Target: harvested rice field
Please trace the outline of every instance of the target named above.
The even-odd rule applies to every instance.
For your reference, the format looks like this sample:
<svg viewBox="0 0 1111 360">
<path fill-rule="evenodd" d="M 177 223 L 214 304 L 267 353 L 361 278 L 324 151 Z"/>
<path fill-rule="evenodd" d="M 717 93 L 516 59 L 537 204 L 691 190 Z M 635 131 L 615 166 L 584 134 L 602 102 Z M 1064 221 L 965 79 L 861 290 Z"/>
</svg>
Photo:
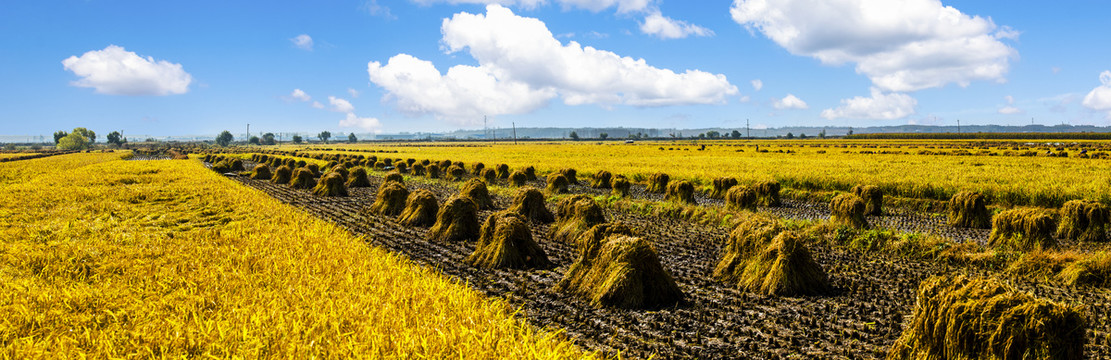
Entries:
<svg viewBox="0 0 1111 360">
<path fill-rule="evenodd" d="M 0 164 L 5 196 L 26 205 L 6 204 L 1 214 L 5 222 L 3 332 L 3 350 L 11 358 L 61 354 L 105 356 L 306 356 L 517 358 L 823 358 L 1111 358 L 1111 257 L 1106 252 L 1108 210 L 1103 202 L 1070 199 L 1062 208 L 1008 206 L 969 189 L 931 209 L 885 199 L 882 188 L 867 184 L 822 196 L 794 196 L 777 181 L 717 177 L 705 184 L 683 174 L 637 176 L 617 171 L 582 171 L 549 163 L 524 166 L 443 158 L 403 158 L 389 152 L 309 152 L 284 149 L 190 147 L 173 150 L 178 155 L 103 153 L 72 154 Z M 81 329 L 82 337 L 73 337 L 67 329 Z"/>
</svg>

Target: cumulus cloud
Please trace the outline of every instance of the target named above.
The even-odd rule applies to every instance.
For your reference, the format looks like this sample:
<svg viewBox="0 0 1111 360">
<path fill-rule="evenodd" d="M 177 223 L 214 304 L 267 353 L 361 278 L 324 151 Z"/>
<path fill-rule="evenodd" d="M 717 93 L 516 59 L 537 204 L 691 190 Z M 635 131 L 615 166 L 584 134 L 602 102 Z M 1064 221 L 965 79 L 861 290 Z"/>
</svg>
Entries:
<svg viewBox="0 0 1111 360">
<path fill-rule="evenodd" d="M 438 3 L 459 4 L 485 4 L 487 5 L 494 4 L 506 6 L 514 6 L 526 9 L 534 9 L 542 5 L 547 3 L 547 0 L 410 0 L 415 3 L 426 6 Z"/>
<path fill-rule="evenodd" d="M 890 120 L 903 118 L 916 113 L 917 100 L 907 94 L 897 93 L 883 93 L 880 89 L 872 87 L 870 97 L 857 96 L 850 99 L 841 100 L 841 106 L 836 108 L 822 110 L 821 117 L 831 120 L 841 118 L 862 119 L 875 119 Z"/>
<path fill-rule="evenodd" d="M 119 46 L 110 45 L 104 49 L 86 52 L 79 57 L 72 56 L 62 61 L 64 68 L 82 78 L 71 83 L 72 86 L 93 88 L 96 93 L 114 95 L 129 95 L 138 96 L 147 95 L 160 96 L 186 93 L 193 77 L 183 70 L 182 65 L 155 59 L 149 56 L 144 58 Z"/>
<path fill-rule="evenodd" d="M 1003 98 L 1007 101 L 1007 106 L 999 109 L 998 113 L 1007 115 L 1024 113 L 1024 111 L 1018 108 L 1013 106 L 1014 102 L 1013 96 L 1008 95 Z"/>
<path fill-rule="evenodd" d="M 684 21 L 677 20 L 664 16 L 658 11 L 656 11 L 646 16 L 644 20 L 641 24 L 640 29 L 643 33 L 656 36 L 662 39 L 674 39 L 685 38 L 692 35 L 697 36 L 710 36 L 714 35 L 713 31 L 697 25 L 690 24 Z"/>
<path fill-rule="evenodd" d="M 337 112 L 349 113 L 354 111 L 354 106 L 348 101 L 344 99 L 332 96 L 328 96 L 329 103 L 332 107 L 330 110 Z"/>
<path fill-rule="evenodd" d="M 360 94 L 361 93 L 357 90 L 352 88 L 348 88 L 347 91 L 349 95 L 353 98 L 358 98 L 358 97 Z"/>
<path fill-rule="evenodd" d="M 773 107 L 777 109 L 808 109 L 809 107 L 807 103 L 792 94 L 787 94 L 784 98 L 780 99 L 773 99 Z"/>
<path fill-rule="evenodd" d="M 1009 59 L 1017 55 L 1016 51 L 998 39 L 1016 37 L 1018 32 L 1006 27 L 1000 29 L 988 18 L 967 15 L 952 7 L 945 6 L 938 0 L 832 0 L 824 1 L 802 0 L 734 0 L 731 10 L 733 20 L 751 30 L 757 30 L 793 54 L 812 57 L 831 65 L 854 63 L 857 72 L 868 77 L 875 86 L 886 92 L 905 92 L 937 87 L 952 83 L 963 87 L 975 80 L 1004 81 L 1009 68 Z"/>
<path fill-rule="evenodd" d="M 751 84 L 755 91 L 759 91 L 763 88 L 763 84 L 762 80 L 758 79 L 753 79 L 755 80 L 751 80 Z"/>
<path fill-rule="evenodd" d="M 359 117 L 352 112 L 347 112 L 345 119 L 340 120 L 339 125 L 341 127 L 346 127 L 357 128 L 365 131 L 369 131 L 377 133 L 380 132 L 381 127 L 381 123 L 377 118 L 369 117 L 365 118 Z"/>
<path fill-rule="evenodd" d="M 302 34 L 290 39 L 294 46 L 303 50 L 312 51 L 314 44 L 313 40 L 308 34 Z"/>
<path fill-rule="evenodd" d="M 1099 77 L 1101 84 L 1101 86 L 1095 88 L 1088 93 L 1082 101 L 1082 105 L 1090 109 L 1100 111 L 1108 111 L 1108 117 L 1111 118 L 1111 71 L 1103 71 Z"/>
<path fill-rule="evenodd" d="M 310 97 L 307 93 L 300 89 L 294 89 L 290 96 L 293 99 L 301 101 L 306 102 L 311 100 L 311 95 Z"/>
<path fill-rule="evenodd" d="M 606 107 L 615 105 L 654 106 L 725 103 L 727 96 L 737 94 L 737 88 L 728 82 L 724 75 L 691 70 L 680 73 L 650 66 L 645 60 L 622 57 L 612 52 L 581 45 L 576 42 L 561 43 L 539 19 L 516 16 L 512 11 L 499 5 L 488 5 L 486 14 L 459 13 L 442 22 L 442 44 L 447 53 L 466 52 L 478 62 L 478 66 L 459 65 L 449 68 L 444 75 L 430 62 L 405 54 L 395 55 L 385 65 L 375 61 L 368 63 L 369 80 L 387 91 L 384 100 L 394 100 L 401 111 L 411 114 L 433 114 L 441 118 L 472 124 L 483 115 L 515 114 L 526 113 L 544 106 L 557 96 L 567 105 L 595 104 Z"/>
<path fill-rule="evenodd" d="M 314 108 L 320 109 L 324 109 L 325 107 L 323 104 L 318 101 L 312 101 L 314 102 L 310 105 Z"/>
</svg>

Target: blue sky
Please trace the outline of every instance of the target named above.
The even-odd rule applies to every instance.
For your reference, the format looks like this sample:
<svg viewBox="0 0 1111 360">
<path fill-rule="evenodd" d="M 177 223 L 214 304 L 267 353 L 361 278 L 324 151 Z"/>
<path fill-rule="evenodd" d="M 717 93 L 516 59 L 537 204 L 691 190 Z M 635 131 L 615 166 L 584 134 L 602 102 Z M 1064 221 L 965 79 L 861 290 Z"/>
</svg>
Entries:
<svg viewBox="0 0 1111 360">
<path fill-rule="evenodd" d="M 1105 1 L 1029 2 L 903 0 L 755 0 L 682 2 L 671 0 L 387 0 L 234 2 L 220 1 L 7 1 L 0 4 L 0 98 L 0 135 L 44 135 L 82 125 L 103 134 L 113 130 L 156 136 L 218 133 L 223 129 L 284 132 L 437 132 L 482 126 L 482 114 L 495 126 L 613 126 L 670 128 L 743 127 L 746 118 L 755 126 L 833 125 L 968 124 L 1080 124 L 1111 125 L 1111 60 L 1111 50 L 1105 39 L 1111 28 L 1104 16 L 1111 8 Z"/>
</svg>

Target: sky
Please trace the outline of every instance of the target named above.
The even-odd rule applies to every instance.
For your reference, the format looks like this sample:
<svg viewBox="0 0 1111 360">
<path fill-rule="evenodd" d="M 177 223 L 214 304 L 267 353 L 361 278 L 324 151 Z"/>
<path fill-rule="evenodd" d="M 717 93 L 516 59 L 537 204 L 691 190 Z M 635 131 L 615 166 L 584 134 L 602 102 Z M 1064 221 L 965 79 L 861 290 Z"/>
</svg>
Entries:
<svg viewBox="0 0 1111 360">
<path fill-rule="evenodd" d="M 439 132 L 490 127 L 564 127 L 743 128 L 747 121 L 754 127 L 994 124 L 1070 124 L 1111 125 L 1111 23 L 1105 19 L 1111 5 L 1104 0 L 1054 2 L 966 0 L 750 0 L 719 1 L 631 0 L 479 0 L 163 1 L 0 1 L 0 135 L 44 135 L 81 126 L 104 134 L 114 130 L 156 136 L 214 134 L 226 129 L 241 133 L 249 123 L 252 131 L 362 133 Z"/>
</svg>

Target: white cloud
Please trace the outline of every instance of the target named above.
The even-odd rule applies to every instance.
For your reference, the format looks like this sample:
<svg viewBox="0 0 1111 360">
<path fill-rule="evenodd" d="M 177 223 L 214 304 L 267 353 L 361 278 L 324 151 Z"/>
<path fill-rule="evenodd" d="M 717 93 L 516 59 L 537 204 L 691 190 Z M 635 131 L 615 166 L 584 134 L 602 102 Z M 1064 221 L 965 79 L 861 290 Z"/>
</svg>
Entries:
<svg viewBox="0 0 1111 360">
<path fill-rule="evenodd" d="M 1111 71 L 1103 71 L 1099 77 L 1101 84 L 1101 86 L 1095 88 L 1086 95 L 1083 100 L 1082 105 L 1090 109 L 1100 111 L 1108 111 L 1108 117 L 1111 118 Z"/>
<path fill-rule="evenodd" d="M 612 7 L 616 7 L 618 13 L 626 13 L 646 11 L 653 6 L 653 0 L 559 0 L 557 1 L 565 7 L 572 7 L 584 9 L 591 11 L 596 12 Z"/>
<path fill-rule="evenodd" d="M 380 132 L 381 126 L 381 122 L 376 118 L 362 118 L 357 116 L 352 112 L 347 112 L 345 119 L 340 120 L 339 126 L 344 127 L 351 127 L 360 129 L 365 131 L 369 131 L 377 133 Z"/>
<path fill-rule="evenodd" d="M 739 99 L 740 102 L 743 103 L 747 103 L 751 101 L 751 100 L 750 96 L 746 95 L 742 95 Z"/>
<path fill-rule="evenodd" d="M 352 88 L 348 88 L 347 91 L 349 95 L 353 98 L 358 98 L 358 97 L 360 94 L 361 93 L 357 90 Z"/>
<path fill-rule="evenodd" d="M 506 6 L 514 6 L 526 9 L 534 9 L 542 5 L 547 3 L 547 0 L 411 0 L 412 2 L 426 6 L 438 3 L 459 4 L 483 4 L 487 5 L 494 4 Z"/>
<path fill-rule="evenodd" d="M 306 102 L 311 100 L 311 96 L 310 96 L 302 90 L 300 89 L 294 89 L 290 96 L 292 98 L 297 100 Z"/>
<path fill-rule="evenodd" d="M 1018 54 L 1015 50 L 997 39 L 1013 37 L 1014 30 L 1004 27 L 1000 31 L 990 18 L 969 16 L 936 0 L 830 0 L 824 1 L 802 0 L 734 0 L 731 10 L 733 19 L 751 30 L 756 29 L 793 54 L 813 57 L 825 64 L 836 65 L 855 63 L 856 71 L 869 77 L 876 87 L 889 92 L 904 92 L 944 86 L 953 83 L 963 87 L 975 80 L 1004 81 L 1009 68 L 1009 59 Z"/>
<path fill-rule="evenodd" d="M 784 98 L 780 99 L 773 99 L 773 107 L 777 109 L 808 109 L 809 107 L 805 102 L 792 94 L 787 94 Z"/>
<path fill-rule="evenodd" d="M 571 41 L 565 45 L 553 36 L 544 23 L 537 19 L 517 16 L 510 10 L 498 5 L 488 5 L 486 14 L 459 13 L 443 21 L 441 30 L 443 34 L 442 43 L 448 54 L 466 50 L 480 66 L 459 65 L 449 68 L 444 75 L 431 63 L 406 54 L 395 55 L 384 65 L 376 61 L 368 63 L 369 80 L 387 91 L 385 100 L 395 100 L 399 109 L 410 114 L 433 114 L 441 118 L 473 123 L 485 115 L 526 113 L 544 106 L 552 99 L 559 97 L 568 105 L 596 104 L 606 107 L 614 105 L 653 106 L 725 103 L 727 96 L 737 94 L 737 88 L 730 84 L 724 75 L 691 70 L 680 73 L 650 66 L 645 60 L 622 57 L 612 52 L 600 50 Z"/>
<path fill-rule="evenodd" d="M 832 120 L 841 118 L 890 120 L 903 118 L 913 114 L 917 105 L 917 100 L 907 94 L 897 93 L 883 93 L 880 89 L 873 87 L 871 91 L 871 97 L 865 97 L 859 96 L 848 99 L 841 100 L 841 106 L 833 109 L 826 109 L 822 111 L 821 116 L 826 119 Z"/>
<path fill-rule="evenodd" d="M 656 36 L 662 39 L 674 39 L 685 38 L 691 35 L 700 36 L 713 36 L 714 32 L 701 26 L 690 24 L 684 21 L 676 20 L 662 15 L 659 11 L 655 11 L 645 17 L 640 29 L 643 33 Z"/>
<path fill-rule="evenodd" d="M 329 110 L 337 112 L 349 113 L 354 111 L 354 106 L 348 101 L 344 99 L 332 96 L 328 96 L 329 104 L 333 107 Z"/>
<path fill-rule="evenodd" d="M 1024 111 L 1018 108 L 1013 106 L 1014 104 L 1014 100 L 1013 96 L 1008 95 L 1004 97 L 1004 98 L 1008 105 L 999 109 L 998 113 L 1007 115 L 1024 113 Z"/>
<path fill-rule="evenodd" d="M 314 44 L 313 40 L 308 34 L 302 34 L 290 39 L 291 42 L 298 48 L 308 51 L 312 51 Z"/>
<path fill-rule="evenodd" d="M 144 58 L 119 46 L 110 45 L 104 49 L 86 52 L 79 57 L 72 56 L 62 61 L 64 68 L 82 78 L 71 83 L 72 86 L 94 88 L 96 93 L 114 95 L 149 95 L 160 96 L 186 93 L 193 77 L 183 70 L 182 65 L 149 57 Z"/>
<path fill-rule="evenodd" d="M 320 109 L 324 109 L 325 107 L 323 104 L 318 101 L 313 101 L 312 105 L 310 105 L 314 108 Z"/>
<path fill-rule="evenodd" d="M 759 91 L 763 88 L 763 84 L 762 80 L 758 79 L 755 79 L 751 81 L 752 87 L 753 87 L 755 91 Z"/>
</svg>

